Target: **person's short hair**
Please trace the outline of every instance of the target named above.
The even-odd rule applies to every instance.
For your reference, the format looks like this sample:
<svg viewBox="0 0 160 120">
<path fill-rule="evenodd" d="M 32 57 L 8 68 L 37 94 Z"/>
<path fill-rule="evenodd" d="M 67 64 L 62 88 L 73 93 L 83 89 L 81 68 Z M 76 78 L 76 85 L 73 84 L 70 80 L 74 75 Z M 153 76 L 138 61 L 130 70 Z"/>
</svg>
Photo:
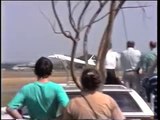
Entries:
<svg viewBox="0 0 160 120">
<path fill-rule="evenodd" d="M 134 47 L 135 46 L 135 42 L 133 41 L 127 41 L 127 47 Z"/>
<path fill-rule="evenodd" d="M 102 82 L 101 77 L 99 71 L 95 70 L 97 69 L 90 68 L 86 68 L 82 73 L 81 78 L 81 83 L 83 87 L 84 90 L 93 91 L 94 91 L 99 88 L 99 87 Z"/>
<path fill-rule="evenodd" d="M 45 78 L 51 75 L 53 68 L 53 64 L 49 59 L 45 57 L 42 57 L 38 59 L 35 65 L 34 73 L 39 77 Z"/>
<path fill-rule="evenodd" d="M 151 48 L 156 48 L 157 44 L 155 43 L 157 42 L 151 41 L 150 40 L 149 45 Z"/>
</svg>

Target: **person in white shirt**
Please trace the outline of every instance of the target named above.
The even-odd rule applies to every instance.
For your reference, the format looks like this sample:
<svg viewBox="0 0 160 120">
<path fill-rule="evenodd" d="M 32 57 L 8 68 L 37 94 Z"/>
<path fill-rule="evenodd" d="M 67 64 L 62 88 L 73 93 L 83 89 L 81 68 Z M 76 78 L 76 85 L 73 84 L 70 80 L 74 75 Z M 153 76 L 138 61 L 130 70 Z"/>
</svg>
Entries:
<svg viewBox="0 0 160 120">
<path fill-rule="evenodd" d="M 110 43 L 109 49 L 106 55 L 105 64 L 105 68 L 107 72 L 107 76 L 106 79 L 105 84 L 121 84 L 120 79 L 119 81 L 118 77 L 116 77 L 115 69 L 116 69 L 118 61 L 120 57 L 120 55 L 116 52 L 112 50 L 112 44 Z"/>
<path fill-rule="evenodd" d="M 139 50 L 134 49 L 135 44 L 134 41 L 127 41 L 127 49 L 123 51 L 122 51 L 120 59 L 121 63 L 121 67 L 123 71 L 123 75 L 122 80 L 123 78 L 124 83 L 127 87 L 132 88 L 138 92 L 139 94 L 140 90 L 140 79 L 139 81 L 138 76 L 135 70 L 136 67 L 139 61 L 140 61 L 141 53 Z"/>
</svg>

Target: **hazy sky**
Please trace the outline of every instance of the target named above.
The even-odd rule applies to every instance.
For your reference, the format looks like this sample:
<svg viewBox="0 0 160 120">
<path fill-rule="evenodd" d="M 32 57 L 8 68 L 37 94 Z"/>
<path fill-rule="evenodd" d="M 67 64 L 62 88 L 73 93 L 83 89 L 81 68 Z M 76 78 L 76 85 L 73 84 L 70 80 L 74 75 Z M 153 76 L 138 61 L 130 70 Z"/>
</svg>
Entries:
<svg viewBox="0 0 160 120">
<path fill-rule="evenodd" d="M 70 55 L 71 50 L 72 46 L 72 42 L 66 38 L 62 35 L 58 35 L 53 32 L 48 22 L 42 15 L 39 10 L 39 7 L 54 24 L 54 20 L 55 21 L 50 1 L 2 1 L 1 21 L 2 23 L 1 29 L 2 39 L 1 49 L 2 51 L 2 62 L 14 62 L 29 61 L 33 61 L 37 60 L 41 56 L 46 56 L 57 53 L 58 54 L 65 54 Z M 142 5 L 152 5 L 151 7 L 145 8 L 147 16 L 151 18 L 148 19 L 144 18 L 144 13 L 143 15 L 142 9 L 125 9 L 124 11 L 127 29 L 128 36 L 129 40 L 134 40 L 136 43 L 136 48 L 142 51 L 148 50 L 148 42 L 151 40 L 157 40 L 157 1 L 151 1 L 147 2 L 142 0 L 140 3 Z M 124 31 L 123 21 L 121 11 L 116 18 L 113 31 L 112 38 L 113 49 L 120 52 L 125 49 L 125 45 L 126 41 Z M 101 21 L 93 25 L 90 33 L 89 34 L 88 49 L 89 53 L 93 54 L 97 54 L 98 47 L 106 25 L 107 17 Z M 56 4 L 57 9 L 64 26 L 66 27 L 66 30 L 70 30 L 68 26 L 67 18 L 68 12 L 67 14 L 66 3 L 65 1 L 60 1 L 62 2 Z M 85 16 L 84 23 L 87 23 L 88 18 L 95 9 L 97 2 L 94 2 L 92 7 L 89 8 L 89 13 Z M 76 54 L 81 56 L 83 52 L 82 41 L 84 40 L 80 40 Z M 127 1 L 123 6 L 138 6 L 137 1 Z M 79 15 L 80 6 L 75 13 L 75 15 Z M 105 8 L 99 17 L 105 14 Z M 59 30 L 57 24 L 56 26 L 57 31 Z"/>
</svg>

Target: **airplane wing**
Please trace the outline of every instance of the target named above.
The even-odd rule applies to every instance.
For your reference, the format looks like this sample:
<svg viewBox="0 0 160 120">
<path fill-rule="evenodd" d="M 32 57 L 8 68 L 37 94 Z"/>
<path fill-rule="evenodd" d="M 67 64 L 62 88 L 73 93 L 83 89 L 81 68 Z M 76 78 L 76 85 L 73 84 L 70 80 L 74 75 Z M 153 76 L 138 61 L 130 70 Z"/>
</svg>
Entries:
<svg viewBox="0 0 160 120">
<path fill-rule="evenodd" d="M 52 55 L 48 56 L 48 58 L 56 58 L 62 60 L 71 61 L 71 57 L 63 55 L 57 54 Z M 77 63 L 82 64 L 86 64 L 85 61 L 75 58 L 74 57 L 74 62 Z M 88 59 L 91 61 L 88 61 L 88 64 L 91 65 L 95 65 L 95 63 L 90 60 L 92 59 Z"/>
</svg>

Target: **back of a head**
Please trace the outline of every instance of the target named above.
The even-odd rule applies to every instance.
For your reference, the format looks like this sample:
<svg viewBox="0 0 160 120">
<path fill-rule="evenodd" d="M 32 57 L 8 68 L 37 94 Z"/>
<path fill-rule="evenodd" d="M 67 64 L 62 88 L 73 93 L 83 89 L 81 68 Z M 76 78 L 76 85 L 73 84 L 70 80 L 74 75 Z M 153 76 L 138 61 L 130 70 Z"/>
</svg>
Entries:
<svg viewBox="0 0 160 120">
<path fill-rule="evenodd" d="M 135 42 L 133 41 L 127 41 L 127 48 L 130 47 L 134 48 L 135 44 Z"/>
<path fill-rule="evenodd" d="M 35 69 L 34 70 L 35 74 L 39 77 L 45 78 L 51 75 L 53 69 L 53 65 L 51 61 L 47 58 L 46 57 L 42 57 L 38 59 L 35 65 Z"/>
<path fill-rule="evenodd" d="M 102 82 L 100 74 L 96 69 L 90 68 L 85 69 L 82 73 L 81 78 L 81 83 L 83 87 L 84 90 L 90 91 L 94 91 L 100 87 L 100 85 Z"/>
<path fill-rule="evenodd" d="M 156 48 L 157 44 L 155 41 L 151 41 L 150 40 L 149 45 L 151 49 Z"/>
</svg>

